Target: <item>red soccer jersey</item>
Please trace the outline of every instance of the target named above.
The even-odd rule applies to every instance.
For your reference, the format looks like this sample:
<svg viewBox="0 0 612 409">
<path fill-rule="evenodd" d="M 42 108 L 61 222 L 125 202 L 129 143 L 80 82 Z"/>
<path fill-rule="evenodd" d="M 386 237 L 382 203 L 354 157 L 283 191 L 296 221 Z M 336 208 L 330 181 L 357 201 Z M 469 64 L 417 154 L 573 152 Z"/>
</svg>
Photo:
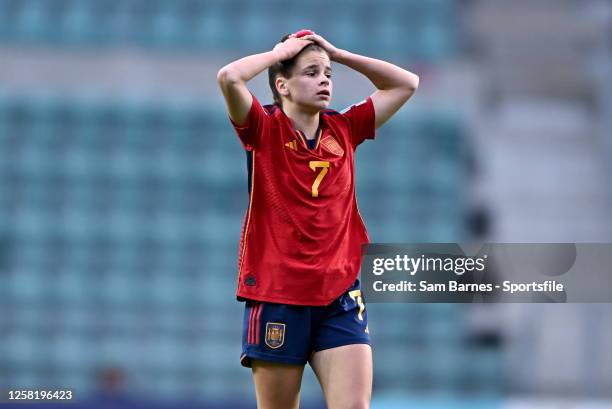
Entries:
<svg viewBox="0 0 612 409">
<path fill-rule="evenodd" d="M 354 150 L 366 138 L 373 139 L 375 135 L 373 103 L 370 98 L 342 113 L 330 110 L 321 111 L 316 145 L 310 150 L 303 134 L 294 129 L 290 120 L 279 107 L 272 105 L 261 106 L 255 96 L 244 126 L 233 126 L 250 157 L 250 198 L 239 247 L 237 297 L 278 303 L 315 306 L 328 305 L 350 287 L 356 279 L 360 268 L 362 245 L 368 242 L 367 232 L 358 210 L 355 195 Z"/>
</svg>

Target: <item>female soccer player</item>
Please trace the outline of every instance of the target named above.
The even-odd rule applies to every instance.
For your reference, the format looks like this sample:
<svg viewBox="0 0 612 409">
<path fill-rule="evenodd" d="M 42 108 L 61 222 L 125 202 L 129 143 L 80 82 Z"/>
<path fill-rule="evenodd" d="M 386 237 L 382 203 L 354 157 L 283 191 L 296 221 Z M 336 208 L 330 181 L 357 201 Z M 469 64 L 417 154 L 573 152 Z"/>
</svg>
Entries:
<svg viewBox="0 0 612 409">
<path fill-rule="evenodd" d="M 357 278 L 361 260 L 361 246 L 369 241 L 356 204 L 354 176 L 354 150 L 366 139 L 374 139 L 376 129 L 386 122 L 414 93 L 419 83 L 419 76 L 387 62 L 355 54 L 335 47 L 322 37 L 307 29 L 285 37 L 271 51 L 244 57 L 225 66 L 219 71 L 217 79 L 225 99 L 230 119 L 247 153 L 249 176 L 249 204 L 240 241 L 237 298 L 245 301 L 241 364 L 252 368 L 258 409 L 289 409 L 298 407 L 300 386 L 305 363 L 309 362 L 320 383 L 329 409 L 360 409 L 369 407 L 372 384 L 372 358 L 366 313 Z M 371 96 L 341 113 L 328 109 L 332 94 L 331 61 L 343 64 L 365 75 L 378 89 Z M 262 106 L 245 84 L 265 69 L 269 69 L 269 80 L 275 104 Z"/>
</svg>

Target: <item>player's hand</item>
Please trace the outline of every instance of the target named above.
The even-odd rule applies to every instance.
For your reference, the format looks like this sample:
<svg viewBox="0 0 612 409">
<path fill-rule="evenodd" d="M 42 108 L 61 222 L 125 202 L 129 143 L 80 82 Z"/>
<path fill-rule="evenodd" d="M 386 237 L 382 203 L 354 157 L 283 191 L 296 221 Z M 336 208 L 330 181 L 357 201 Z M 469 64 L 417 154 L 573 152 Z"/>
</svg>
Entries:
<svg viewBox="0 0 612 409">
<path fill-rule="evenodd" d="M 313 43 L 315 41 L 302 38 L 297 38 L 291 37 L 283 42 L 279 43 L 274 47 L 272 51 L 277 55 L 279 61 L 290 59 L 296 55 L 306 46 Z"/>
<path fill-rule="evenodd" d="M 328 41 L 321 36 L 315 33 L 310 34 L 300 37 L 304 40 L 309 40 L 315 43 L 324 49 L 328 54 L 331 60 L 335 60 L 338 55 L 340 50 L 334 46 Z"/>
</svg>

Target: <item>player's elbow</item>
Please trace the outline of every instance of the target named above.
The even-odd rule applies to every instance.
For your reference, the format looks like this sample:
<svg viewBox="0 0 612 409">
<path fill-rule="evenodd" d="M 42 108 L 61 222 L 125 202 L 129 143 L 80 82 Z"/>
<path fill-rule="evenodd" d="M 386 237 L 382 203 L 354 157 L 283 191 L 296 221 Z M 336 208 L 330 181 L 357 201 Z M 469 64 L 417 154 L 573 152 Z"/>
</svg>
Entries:
<svg viewBox="0 0 612 409">
<path fill-rule="evenodd" d="M 411 73 L 412 77 L 413 77 L 412 82 L 413 88 L 413 92 L 416 91 L 419 86 L 420 81 L 420 77 L 418 75 Z"/>
<path fill-rule="evenodd" d="M 413 73 L 407 71 L 407 75 L 405 80 L 404 87 L 410 94 L 414 93 L 417 89 L 419 85 L 420 80 L 419 76 Z"/>
<path fill-rule="evenodd" d="M 241 81 L 239 73 L 234 69 L 230 66 L 225 66 L 219 70 L 217 74 L 217 82 L 222 89 L 237 83 Z"/>
<path fill-rule="evenodd" d="M 400 92 L 404 101 L 408 100 L 415 92 L 419 85 L 419 76 L 412 73 L 408 72 L 402 83 L 398 88 L 399 94 Z"/>
</svg>

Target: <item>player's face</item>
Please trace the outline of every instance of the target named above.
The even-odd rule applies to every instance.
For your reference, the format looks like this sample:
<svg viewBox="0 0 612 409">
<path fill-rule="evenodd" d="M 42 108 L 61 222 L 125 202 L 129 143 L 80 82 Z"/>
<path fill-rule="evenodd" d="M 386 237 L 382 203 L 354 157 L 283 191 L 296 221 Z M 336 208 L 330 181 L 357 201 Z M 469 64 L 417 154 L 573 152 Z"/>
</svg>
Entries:
<svg viewBox="0 0 612 409">
<path fill-rule="evenodd" d="M 321 51 L 311 50 L 299 56 L 293 68 L 291 78 L 288 79 L 287 84 L 289 92 L 289 97 L 294 103 L 304 107 L 319 110 L 326 109 L 329 105 L 332 94 L 331 67 L 330 60 L 326 53 Z"/>
</svg>

